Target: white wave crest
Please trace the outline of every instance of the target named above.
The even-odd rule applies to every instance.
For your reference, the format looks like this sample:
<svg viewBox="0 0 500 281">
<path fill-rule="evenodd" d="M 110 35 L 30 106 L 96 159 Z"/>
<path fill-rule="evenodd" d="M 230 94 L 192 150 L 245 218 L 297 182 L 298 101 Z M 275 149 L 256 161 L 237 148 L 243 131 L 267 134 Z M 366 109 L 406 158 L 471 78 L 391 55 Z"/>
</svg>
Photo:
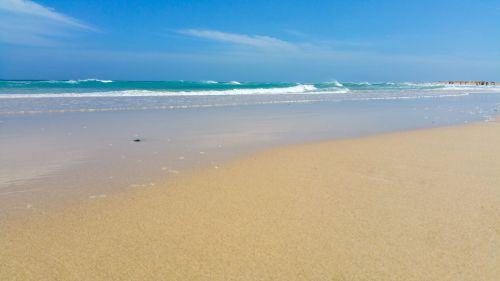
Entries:
<svg viewBox="0 0 500 281">
<path fill-rule="evenodd" d="M 333 81 L 332 83 L 336 86 L 338 87 L 342 87 L 345 86 L 341 83 L 337 81 Z"/>
<path fill-rule="evenodd" d="M 15 98 L 56 98 L 79 97 L 150 97 L 173 96 L 214 96 L 237 95 L 265 95 L 288 94 L 297 94 L 309 92 L 312 93 L 324 94 L 331 93 L 339 93 L 343 91 L 314 92 L 317 88 L 312 85 L 297 85 L 297 86 L 281 88 L 266 88 L 244 89 L 220 90 L 192 91 L 161 91 L 139 90 L 112 91 L 104 92 L 71 93 L 51 93 L 29 94 L 10 94 L 0 95 L 0 99 Z"/>
<path fill-rule="evenodd" d="M 338 81 L 337 80 L 333 80 L 331 81 L 322 83 L 322 84 L 327 85 L 332 85 L 336 87 L 344 87 L 344 85 Z"/>
<path fill-rule="evenodd" d="M 57 80 L 39 81 L 36 82 L 40 83 L 49 83 L 54 84 L 58 83 L 75 84 L 87 82 L 96 82 L 107 83 L 111 83 L 114 81 L 110 80 L 91 79 L 82 79 L 78 80 Z"/>
<path fill-rule="evenodd" d="M 81 80 L 77 80 L 77 82 L 94 82 L 109 83 L 113 82 L 112 80 L 108 80 L 92 79 L 83 79 Z"/>
</svg>

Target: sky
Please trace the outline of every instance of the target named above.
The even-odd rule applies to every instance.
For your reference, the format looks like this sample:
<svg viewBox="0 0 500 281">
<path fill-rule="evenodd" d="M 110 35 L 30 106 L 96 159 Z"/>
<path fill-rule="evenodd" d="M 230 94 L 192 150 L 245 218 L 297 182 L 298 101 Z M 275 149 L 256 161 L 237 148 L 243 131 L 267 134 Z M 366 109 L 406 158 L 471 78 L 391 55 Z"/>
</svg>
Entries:
<svg viewBox="0 0 500 281">
<path fill-rule="evenodd" d="M 82 79 L 91 78 L 121 80 L 185 80 L 318 82 L 323 81 L 385 81 L 500 80 L 500 0 L 369 1 L 303 0 L 274 1 L 268 0 L 177 0 L 105 0 L 38 0 L 0 0 L 0 79 Z"/>
</svg>

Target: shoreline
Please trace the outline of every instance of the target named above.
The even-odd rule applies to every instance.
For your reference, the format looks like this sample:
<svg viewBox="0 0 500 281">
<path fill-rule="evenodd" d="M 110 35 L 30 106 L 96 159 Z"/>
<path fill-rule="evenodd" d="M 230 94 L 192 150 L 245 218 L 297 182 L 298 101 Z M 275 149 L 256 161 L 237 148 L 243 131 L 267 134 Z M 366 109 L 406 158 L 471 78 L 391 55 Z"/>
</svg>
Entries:
<svg viewBox="0 0 500 281">
<path fill-rule="evenodd" d="M 143 185 L 158 184 L 166 177 L 181 174 L 190 169 L 217 165 L 228 160 L 267 149 L 284 145 L 348 138 L 421 128 L 446 126 L 489 119 L 496 113 L 500 96 L 480 95 L 472 95 L 458 98 L 443 98 L 437 102 L 433 99 L 380 101 L 376 100 L 364 101 L 322 102 L 287 105 L 255 105 L 218 108 L 116 112 L 64 113 L 64 118 L 55 114 L 43 114 L 35 116 L 12 116 L 0 118 L 0 126 L 3 133 L 0 142 L 3 161 L 0 165 L 0 221 L 9 219 L 11 213 L 30 213 L 34 209 L 71 204 L 76 201 L 93 200 Z M 137 138 L 143 139 L 138 143 L 130 141 Z M 168 120 L 180 120 L 175 123 Z"/>
<path fill-rule="evenodd" d="M 434 82 L 439 85 L 467 86 L 493 86 L 500 85 L 500 83 L 498 82 L 493 81 L 477 80 L 446 80 L 448 81 L 444 81 Z"/>
<path fill-rule="evenodd" d="M 500 213 L 500 177 L 497 172 L 500 168 L 500 124 L 495 121 L 455 126 L 386 133 L 374 136 L 303 144 L 286 145 L 227 162 L 217 169 L 211 168 L 190 172 L 164 185 L 123 192 L 110 197 L 42 215 L 35 215 L 5 225 L 0 237 L 0 246 L 6 250 L 0 257 L 0 277 L 7 279 L 17 277 L 24 279 L 117 279 L 162 278 L 191 280 L 216 279 L 246 280 L 251 279 L 298 280 L 348 279 L 449 280 L 494 279 L 500 277 L 497 267 L 500 251 L 499 217 Z"/>
<path fill-rule="evenodd" d="M 43 193 L 43 189 L 32 188 L 41 183 L 44 187 L 49 183 L 58 183 L 54 190 L 60 192 L 59 199 L 57 194 L 52 191 L 47 198 L 41 197 L 40 201 L 33 200 L 33 195 L 25 197 L 18 197 L 29 203 L 22 204 L 12 211 L 0 213 L 0 225 L 29 216 L 57 212 L 73 206 L 84 205 L 92 201 L 114 196 L 157 185 L 164 185 L 181 178 L 185 178 L 200 171 L 209 170 L 215 167 L 219 168 L 220 166 L 270 151 L 287 147 L 295 147 L 312 144 L 318 144 L 342 141 L 347 141 L 417 131 L 428 130 L 493 122 L 496 118 L 482 120 L 466 121 L 462 124 L 430 125 L 414 128 L 402 128 L 386 131 L 332 137 L 328 138 L 322 137 L 318 139 L 314 138 L 306 138 L 301 140 L 287 141 L 279 141 L 275 143 L 256 145 L 250 148 L 242 148 L 231 151 L 222 152 L 213 159 L 209 158 L 205 159 L 203 163 L 191 161 L 180 161 L 187 165 L 179 168 L 169 166 L 160 168 L 165 174 L 156 177 L 144 176 L 141 180 L 137 180 L 130 184 L 119 184 L 109 181 L 96 185 L 88 186 L 85 191 L 89 195 L 67 196 L 68 191 L 60 189 L 63 185 L 52 180 L 48 181 L 37 179 L 28 182 L 31 187 L 26 190 L 0 192 L 0 195 L 6 195 L 34 191 Z M 86 171 L 91 163 L 82 162 L 75 163 L 69 178 L 73 178 L 75 171 Z M 17 203 L 19 199 L 15 199 L 10 202 L 0 201 L 0 203 L 12 204 Z M 67 171 L 60 174 L 67 177 Z M 202 157 L 207 152 L 202 151 Z M 72 182 L 62 180 L 67 184 Z M 126 149 L 122 144 L 121 149 Z M 218 149 L 223 149 L 219 144 Z"/>
</svg>

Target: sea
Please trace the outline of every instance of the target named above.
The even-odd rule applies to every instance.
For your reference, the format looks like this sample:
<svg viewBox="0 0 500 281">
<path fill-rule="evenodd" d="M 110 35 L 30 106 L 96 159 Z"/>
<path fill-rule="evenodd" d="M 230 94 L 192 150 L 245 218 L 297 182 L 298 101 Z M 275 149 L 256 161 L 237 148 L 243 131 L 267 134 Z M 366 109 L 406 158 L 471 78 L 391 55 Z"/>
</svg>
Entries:
<svg viewBox="0 0 500 281">
<path fill-rule="evenodd" d="M 22 114 L 52 112 L 76 112 L 163 109 L 170 109 L 273 104 L 313 103 L 324 102 L 412 99 L 437 99 L 451 97 L 466 97 L 473 93 L 483 93 L 500 92 L 500 86 L 457 86 L 432 83 L 403 83 L 383 82 L 379 83 L 357 82 L 292 83 L 288 82 L 270 83 L 229 81 L 225 82 L 209 81 L 119 81 L 92 79 L 57 81 L 52 80 L 30 81 L 0 81 L 0 114 Z"/>
</svg>

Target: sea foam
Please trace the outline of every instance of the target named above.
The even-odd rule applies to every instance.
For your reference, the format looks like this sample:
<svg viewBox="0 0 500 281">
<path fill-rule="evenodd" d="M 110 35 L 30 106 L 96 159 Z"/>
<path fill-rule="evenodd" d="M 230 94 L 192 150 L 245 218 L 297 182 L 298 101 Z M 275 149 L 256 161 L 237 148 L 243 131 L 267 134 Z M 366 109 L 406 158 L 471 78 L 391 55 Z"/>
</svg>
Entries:
<svg viewBox="0 0 500 281">
<path fill-rule="evenodd" d="M 61 98 L 70 97 L 74 98 L 81 97 L 149 97 L 172 96 L 214 96 L 237 95 L 261 95 L 294 94 L 313 92 L 318 89 L 313 85 L 299 85 L 288 87 L 266 88 L 241 89 L 219 90 L 186 91 L 163 91 L 141 90 L 132 90 L 114 91 L 96 92 L 74 93 L 47 93 L 25 94 L 4 94 L 0 95 L 0 99 L 17 98 Z M 346 91 L 328 91 L 314 92 L 317 93 L 342 93 Z"/>
</svg>

